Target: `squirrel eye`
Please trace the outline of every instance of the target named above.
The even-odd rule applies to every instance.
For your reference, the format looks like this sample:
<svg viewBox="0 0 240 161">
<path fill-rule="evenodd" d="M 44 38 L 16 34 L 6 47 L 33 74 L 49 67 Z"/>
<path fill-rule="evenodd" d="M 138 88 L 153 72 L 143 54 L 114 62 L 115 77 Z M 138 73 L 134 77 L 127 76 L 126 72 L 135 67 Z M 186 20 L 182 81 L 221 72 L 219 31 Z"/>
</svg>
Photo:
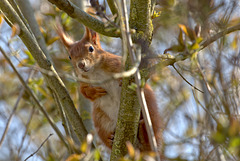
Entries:
<svg viewBox="0 0 240 161">
<path fill-rule="evenodd" d="M 70 61 L 71 60 L 71 56 L 69 56 Z"/>
<path fill-rule="evenodd" d="M 94 49 L 91 45 L 89 48 L 89 52 L 93 52 L 94 50 Z"/>
</svg>

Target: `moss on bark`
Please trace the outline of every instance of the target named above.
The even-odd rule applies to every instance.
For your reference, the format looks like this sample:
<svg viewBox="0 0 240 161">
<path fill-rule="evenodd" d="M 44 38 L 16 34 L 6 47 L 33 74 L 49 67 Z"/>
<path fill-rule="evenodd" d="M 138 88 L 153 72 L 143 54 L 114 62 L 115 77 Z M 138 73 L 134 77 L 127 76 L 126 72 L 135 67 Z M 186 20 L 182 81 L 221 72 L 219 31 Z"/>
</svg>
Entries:
<svg viewBox="0 0 240 161">
<path fill-rule="evenodd" d="M 133 35 L 133 42 L 136 42 L 140 40 L 142 42 L 147 43 L 148 47 L 151 43 L 152 39 L 152 34 L 153 28 L 151 16 L 152 14 L 152 5 L 151 0 L 131 0 L 130 11 L 130 21 L 129 19 L 130 28 L 135 29 L 137 34 Z"/>
</svg>

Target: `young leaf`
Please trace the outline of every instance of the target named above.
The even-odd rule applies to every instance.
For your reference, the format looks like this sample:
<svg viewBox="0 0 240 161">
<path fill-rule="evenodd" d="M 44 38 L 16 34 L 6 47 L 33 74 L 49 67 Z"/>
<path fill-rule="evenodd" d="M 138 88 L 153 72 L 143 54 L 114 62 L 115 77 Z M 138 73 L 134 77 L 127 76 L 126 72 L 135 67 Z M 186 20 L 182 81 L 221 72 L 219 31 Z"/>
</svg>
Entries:
<svg viewBox="0 0 240 161">
<path fill-rule="evenodd" d="M 178 24 L 179 28 L 187 35 L 188 35 L 187 27 L 186 26 L 182 24 Z"/>
<path fill-rule="evenodd" d="M 132 158 L 134 158 L 135 152 L 133 145 L 128 141 L 127 140 L 126 144 L 129 156 Z"/>
<path fill-rule="evenodd" d="M 47 44 L 48 46 L 55 42 L 55 41 L 59 39 L 59 37 L 55 36 L 57 37 L 50 38 L 47 42 Z"/>
<path fill-rule="evenodd" d="M 87 150 L 87 146 L 88 146 L 86 141 L 84 141 L 81 145 L 80 149 L 84 154 Z"/>
<path fill-rule="evenodd" d="M 180 45 L 184 45 L 183 34 L 182 30 L 180 28 L 179 36 L 178 37 L 178 41 Z"/>
<path fill-rule="evenodd" d="M 161 11 L 158 12 L 154 11 L 153 15 L 150 17 L 153 19 L 159 17 L 161 13 Z"/>
<path fill-rule="evenodd" d="M 77 154 L 74 154 L 70 156 L 65 160 L 68 161 L 78 161 L 83 158 L 82 157 L 82 156 Z"/>
<path fill-rule="evenodd" d="M 195 31 L 188 27 L 182 24 L 178 24 L 178 25 L 182 30 L 190 39 L 192 41 L 196 40 L 197 37 Z"/>
<path fill-rule="evenodd" d="M 99 150 L 96 149 L 94 152 L 94 160 L 96 161 L 100 160 L 100 156 L 101 158 Z"/>
<path fill-rule="evenodd" d="M 232 40 L 231 47 L 235 50 L 236 50 L 238 46 L 238 36 L 237 33 L 234 37 L 233 42 Z"/>
<path fill-rule="evenodd" d="M 0 27 L 3 22 L 4 18 L 3 14 L 0 14 Z"/>
<path fill-rule="evenodd" d="M 18 24 L 13 24 L 12 28 L 12 32 L 11 37 L 12 39 L 16 34 L 17 36 L 20 32 L 20 28 Z"/>
<path fill-rule="evenodd" d="M 132 84 L 127 87 L 135 91 L 137 87 L 138 86 L 134 83 L 130 83 Z"/>
</svg>

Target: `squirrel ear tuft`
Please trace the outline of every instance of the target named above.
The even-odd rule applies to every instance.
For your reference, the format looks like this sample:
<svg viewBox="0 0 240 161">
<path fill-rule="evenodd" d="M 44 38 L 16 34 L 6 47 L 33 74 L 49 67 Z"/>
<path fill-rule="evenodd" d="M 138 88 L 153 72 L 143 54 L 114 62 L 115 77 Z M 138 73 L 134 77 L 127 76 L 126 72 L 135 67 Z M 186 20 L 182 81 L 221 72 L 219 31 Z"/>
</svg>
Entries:
<svg viewBox="0 0 240 161">
<path fill-rule="evenodd" d="M 86 39 L 94 44 L 99 46 L 100 48 L 100 39 L 98 33 L 97 33 L 94 31 L 86 27 L 85 28 L 86 32 L 85 35 L 85 39 Z"/>
<path fill-rule="evenodd" d="M 56 27 L 56 31 L 60 38 L 60 39 L 67 49 L 69 49 L 74 43 L 74 42 L 70 37 L 65 34 L 60 24 L 57 24 Z"/>
</svg>

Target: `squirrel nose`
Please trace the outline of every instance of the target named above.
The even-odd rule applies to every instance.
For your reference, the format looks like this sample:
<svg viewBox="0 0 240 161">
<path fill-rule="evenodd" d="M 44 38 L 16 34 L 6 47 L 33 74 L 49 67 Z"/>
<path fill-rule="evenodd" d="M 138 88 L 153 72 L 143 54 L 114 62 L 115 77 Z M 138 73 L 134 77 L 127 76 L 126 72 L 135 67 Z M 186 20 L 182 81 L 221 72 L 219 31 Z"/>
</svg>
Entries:
<svg viewBox="0 0 240 161">
<path fill-rule="evenodd" d="M 85 62 L 79 62 L 78 65 L 79 68 L 82 69 L 85 67 Z"/>
</svg>

